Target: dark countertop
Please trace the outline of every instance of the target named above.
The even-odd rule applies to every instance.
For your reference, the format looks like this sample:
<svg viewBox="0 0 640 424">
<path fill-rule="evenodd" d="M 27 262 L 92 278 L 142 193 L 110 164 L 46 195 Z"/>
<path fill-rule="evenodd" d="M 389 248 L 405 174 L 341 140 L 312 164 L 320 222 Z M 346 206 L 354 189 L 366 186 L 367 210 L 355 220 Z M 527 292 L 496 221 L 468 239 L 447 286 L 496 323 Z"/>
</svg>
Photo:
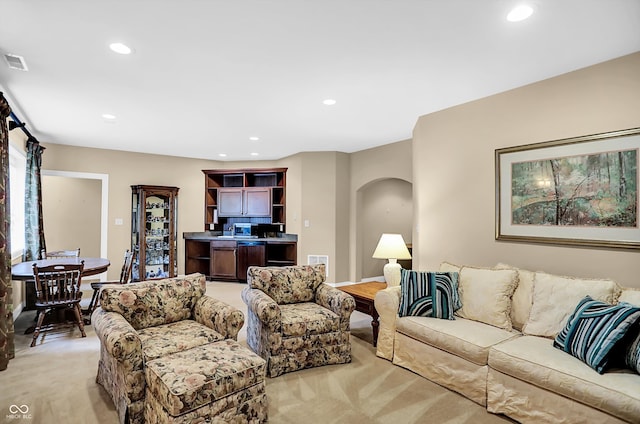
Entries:
<svg viewBox="0 0 640 424">
<path fill-rule="evenodd" d="M 297 242 L 298 234 L 291 234 L 283 233 L 277 237 L 252 238 L 246 237 L 223 236 L 217 232 L 183 232 L 183 238 L 191 240 L 215 240 L 248 241 L 265 241 L 269 243 L 288 242 Z"/>
</svg>

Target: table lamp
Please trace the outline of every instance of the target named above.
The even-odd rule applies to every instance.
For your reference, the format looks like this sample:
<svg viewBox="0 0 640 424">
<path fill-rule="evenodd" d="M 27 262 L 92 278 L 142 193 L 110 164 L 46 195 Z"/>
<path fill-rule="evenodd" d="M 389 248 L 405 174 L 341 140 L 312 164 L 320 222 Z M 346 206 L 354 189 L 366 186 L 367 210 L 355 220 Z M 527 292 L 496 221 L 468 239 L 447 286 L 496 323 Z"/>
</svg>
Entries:
<svg viewBox="0 0 640 424">
<path fill-rule="evenodd" d="M 383 233 L 374 252 L 372 257 L 378 259 L 388 259 L 388 263 L 383 267 L 383 274 L 388 286 L 396 286 L 400 284 L 401 272 L 400 274 L 401 265 L 397 263 L 397 259 L 411 259 L 411 255 L 401 234 L 393 234 Z"/>
</svg>

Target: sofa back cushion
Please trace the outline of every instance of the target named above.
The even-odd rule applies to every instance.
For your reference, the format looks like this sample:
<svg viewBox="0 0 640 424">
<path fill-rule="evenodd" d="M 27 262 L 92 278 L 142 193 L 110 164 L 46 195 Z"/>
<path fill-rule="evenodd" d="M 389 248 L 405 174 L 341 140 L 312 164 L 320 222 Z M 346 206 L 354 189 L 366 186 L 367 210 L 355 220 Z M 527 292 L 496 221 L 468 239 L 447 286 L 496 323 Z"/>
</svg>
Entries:
<svg viewBox="0 0 640 424">
<path fill-rule="evenodd" d="M 325 264 L 319 264 L 317 265 L 305 265 L 281 267 L 249 267 L 247 274 L 247 283 L 251 288 L 258 289 L 264 292 L 278 304 L 286 304 L 306 302 L 310 302 L 314 300 L 316 291 L 319 285 L 325 281 Z"/>
<path fill-rule="evenodd" d="M 203 296 L 206 290 L 206 281 L 204 275 L 197 273 L 181 277 L 169 278 L 158 280 L 153 280 L 123 285 L 105 285 L 102 290 L 100 299 L 102 309 L 109 312 L 116 312 L 122 315 L 136 330 L 188 319 L 192 316 L 192 310 L 197 301 Z"/>
<path fill-rule="evenodd" d="M 584 279 L 559 276 L 538 272 L 535 275 L 533 295 L 533 301 L 529 318 L 523 328 L 523 334 L 553 338 L 564 328 L 570 316 L 578 304 L 585 296 L 589 296 L 593 299 L 612 304 L 616 302 L 620 293 L 620 288 L 614 281 L 605 279 Z"/>
<path fill-rule="evenodd" d="M 498 263 L 495 268 L 498 269 L 515 269 L 518 273 L 518 284 L 513 295 L 510 316 L 514 330 L 522 331 L 523 328 L 529 317 L 532 305 L 533 291 L 535 275 L 537 273 L 527 270 L 521 269 L 502 263 Z"/>
</svg>

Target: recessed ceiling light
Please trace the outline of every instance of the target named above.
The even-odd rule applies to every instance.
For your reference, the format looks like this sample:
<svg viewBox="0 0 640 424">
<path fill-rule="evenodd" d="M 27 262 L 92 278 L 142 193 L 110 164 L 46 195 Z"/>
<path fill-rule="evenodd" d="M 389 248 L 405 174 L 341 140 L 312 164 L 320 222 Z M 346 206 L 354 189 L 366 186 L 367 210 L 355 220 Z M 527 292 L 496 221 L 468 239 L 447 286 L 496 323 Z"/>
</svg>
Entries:
<svg viewBox="0 0 640 424">
<path fill-rule="evenodd" d="M 227 154 L 225 153 L 219 153 L 218 156 L 221 157 L 227 157 Z"/>
<path fill-rule="evenodd" d="M 260 154 L 256 152 L 252 152 L 251 155 L 252 156 L 257 156 Z"/>
<path fill-rule="evenodd" d="M 325 105 L 329 106 L 334 105 L 336 104 L 336 100 L 332 99 L 326 99 L 321 102 Z"/>
<path fill-rule="evenodd" d="M 518 22 L 526 19 L 530 17 L 533 13 L 533 9 L 530 5 L 522 4 L 515 7 L 509 12 L 507 16 L 507 20 L 511 22 Z"/>
<path fill-rule="evenodd" d="M 102 118 L 104 118 L 106 120 L 112 121 L 116 119 L 116 117 L 115 115 L 104 113 L 106 114 L 102 114 Z"/>
<path fill-rule="evenodd" d="M 132 49 L 128 46 L 122 43 L 116 42 L 118 43 L 111 43 L 109 46 L 111 50 L 117 53 L 125 55 L 132 53 Z"/>
<path fill-rule="evenodd" d="M 248 138 L 250 139 L 248 140 L 255 141 L 259 141 L 260 139 L 259 137 L 253 136 Z"/>
</svg>

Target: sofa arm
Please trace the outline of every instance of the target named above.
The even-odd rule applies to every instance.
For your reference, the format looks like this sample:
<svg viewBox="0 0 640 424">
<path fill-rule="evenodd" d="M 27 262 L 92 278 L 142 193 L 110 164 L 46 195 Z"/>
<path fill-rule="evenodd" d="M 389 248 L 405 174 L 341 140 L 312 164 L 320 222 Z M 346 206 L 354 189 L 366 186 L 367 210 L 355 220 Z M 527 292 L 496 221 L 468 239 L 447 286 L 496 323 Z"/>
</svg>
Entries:
<svg viewBox="0 0 640 424">
<path fill-rule="evenodd" d="M 342 331 L 349 331 L 350 317 L 356 306 L 354 298 L 349 294 L 343 291 L 323 283 L 318 288 L 316 291 L 315 300 L 316 303 L 332 311 L 340 317 L 340 326 Z"/>
<path fill-rule="evenodd" d="M 143 370 L 143 358 L 142 345 L 138 333 L 126 319 L 121 315 L 115 312 L 109 312 L 105 311 L 101 308 L 97 308 L 93 313 L 91 319 L 95 332 L 101 343 L 108 353 L 120 363 L 122 363 L 124 368 L 129 371 L 139 370 Z"/>
<path fill-rule="evenodd" d="M 374 300 L 374 304 L 379 316 L 380 323 L 376 355 L 389 360 L 393 360 L 394 348 L 394 342 L 400 299 L 400 286 L 393 286 L 377 292 Z"/>
<path fill-rule="evenodd" d="M 195 321 L 208 327 L 219 333 L 227 339 L 237 340 L 238 333 L 244 324 L 244 314 L 238 309 L 226 303 L 212 297 L 204 295 L 195 304 L 193 311 Z"/>
</svg>

